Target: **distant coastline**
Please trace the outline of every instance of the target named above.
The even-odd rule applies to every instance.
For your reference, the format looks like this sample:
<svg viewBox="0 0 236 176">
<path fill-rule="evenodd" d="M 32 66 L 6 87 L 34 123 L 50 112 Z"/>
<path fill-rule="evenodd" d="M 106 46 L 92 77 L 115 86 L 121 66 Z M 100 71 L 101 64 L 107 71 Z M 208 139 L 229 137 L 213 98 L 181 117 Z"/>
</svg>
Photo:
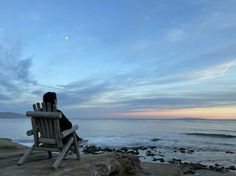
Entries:
<svg viewBox="0 0 236 176">
<path fill-rule="evenodd" d="M 10 118 L 17 118 L 17 119 L 21 118 L 25 118 L 26 116 L 22 114 L 18 113 L 8 112 L 0 112 L 0 118 L 5 118 L 3 119 Z"/>
</svg>

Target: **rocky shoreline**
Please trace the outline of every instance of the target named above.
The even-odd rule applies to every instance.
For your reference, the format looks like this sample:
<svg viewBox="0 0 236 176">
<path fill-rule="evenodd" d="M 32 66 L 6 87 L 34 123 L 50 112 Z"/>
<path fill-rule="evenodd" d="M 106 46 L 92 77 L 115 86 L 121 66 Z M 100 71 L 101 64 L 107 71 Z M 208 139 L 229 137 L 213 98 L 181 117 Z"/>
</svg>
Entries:
<svg viewBox="0 0 236 176">
<path fill-rule="evenodd" d="M 217 164 L 213 166 L 208 166 L 197 163 L 191 163 L 183 162 L 178 159 L 173 159 L 165 162 L 164 155 L 154 152 L 157 148 L 154 146 L 126 147 L 118 149 L 97 147 L 92 145 L 81 148 L 82 156 L 81 161 L 77 161 L 75 155 L 70 155 L 65 159 L 57 170 L 53 170 L 51 166 L 58 153 L 53 153 L 53 158 L 48 160 L 46 152 L 35 152 L 23 166 L 17 166 L 16 163 L 27 149 L 27 147 L 13 142 L 9 139 L 0 138 L 0 175 L 6 176 L 21 175 L 29 176 L 32 175 L 51 175 L 55 176 L 64 175 L 113 176 L 124 176 L 128 175 L 145 176 L 147 175 L 152 176 L 189 176 L 193 175 L 210 176 L 236 176 L 232 171 L 235 171 L 235 167 L 231 166 L 226 168 Z M 140 161 L 140 157 L 144 150 L 146 155 L 153 158 L 153 162 L 146 162 Z M 195 152 L 180 147 L 176 152 Z"/>
<path fill-rule="evenodd" d="M 183 171 L 184 175 L 189 173 L 193 174 L 197 173 L 194 171 L 199 170 L 207 170 L 221 173 L 225 173 L 229 172 L 236 171 L 236 167 L 234 165 L 228 166 L 230 167 L 225 167 L 216 163 L 215 165 L 205 165 L 197 163 L 189 162 L 183 162 L 179 159 L 172 158 L 174 159 L 166 161 L 165 161 L 164 157 L 166 157 L 164 155 L 160 153 L 156 153 L 156 146 L 150 146 L 130 147 L 123 147 L 118 149 L 105 147 L 106 148 L 98 147 L 97 147 L 93 145 L 89 146 L 88 145 L 83 148 L 82 152 L 85 154 L 100 154 L 112 152 L 116 152 L 138 156 L 145 151 L 145 155 L 148 156 L 152 157 L 152 161 L 160 161 L 157 163 L 168 163 L 173 164 L 180 167 Z M 187 153 L 190 154 L 194 153 L 194 150 L 190 150 L 183 148 L 177 148 L 176 147 L 175 152 Z M 230 151 L 225 151 L 228 152 L 233 153 Z"/>
</svg>

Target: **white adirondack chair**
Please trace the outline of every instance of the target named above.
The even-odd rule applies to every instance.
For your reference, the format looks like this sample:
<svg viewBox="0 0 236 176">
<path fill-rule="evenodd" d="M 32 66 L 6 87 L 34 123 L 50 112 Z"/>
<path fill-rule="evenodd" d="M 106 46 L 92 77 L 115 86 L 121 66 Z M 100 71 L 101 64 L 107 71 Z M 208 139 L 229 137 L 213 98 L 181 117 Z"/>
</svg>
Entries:
<svg viewBox="0 0 236 176">
<path fill-rule="evenodd" d="M 33 135 L 34 137 L 34 143 L 30 149 L 25 153 L 17 163 L 18 165 L 22 165 L 31 153 L 35 150 L 40 150 L 47 151 L 50 159 L 52 156 L 52 152 L 60 152 L 59 156 L 57 158 L 52 167 L 55 169 L 57 168 L 67 152 L 70 147 L 71 147 L 72 143 L 74 143 L 74 151 L 77 155 L 77 159 L 80 160 L 80 156 L 79 147 L 77 140 L 75 131 L 79 128 L 78 127 L 77 125 L 73 126 L 71 129 L 65 130 L 61 132 L 60 129 L 59 120 L 62 116 L 61 112 L 57 112 L 57 109 L 55 105 L 51 106 L 49 102 L 46 106 L 43 102 L 40 107 L 40 103 L 37 103 L 33 105 L 33 107 L 34 111 L 29 111 L 25 114 L 30 117 L 31 117 L 32 126 L 32 130 L 27 131 L 26 133 L 28 136 Z M 63 146 L 62 139 L 71 134 L 73 134 L 65 145 L 64 144 Z"/>
</svg>

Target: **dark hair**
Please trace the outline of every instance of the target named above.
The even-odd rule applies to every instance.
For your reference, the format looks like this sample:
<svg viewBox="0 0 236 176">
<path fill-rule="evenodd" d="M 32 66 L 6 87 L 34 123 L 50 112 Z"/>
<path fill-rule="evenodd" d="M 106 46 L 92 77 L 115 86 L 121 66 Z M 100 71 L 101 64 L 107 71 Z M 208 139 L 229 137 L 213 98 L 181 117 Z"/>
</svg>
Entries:
<svg viewBox="0 0 236 176">
<path fill-rule="evenodd" d="M 56 93 L 54 92 L 48 92 L 44 94 L 43 97 L 43 101 L 45 104 L 50 103 L 52 105 L 56 104 L 55 103 L 56 98 L 57 100 Z"/>
</svg>

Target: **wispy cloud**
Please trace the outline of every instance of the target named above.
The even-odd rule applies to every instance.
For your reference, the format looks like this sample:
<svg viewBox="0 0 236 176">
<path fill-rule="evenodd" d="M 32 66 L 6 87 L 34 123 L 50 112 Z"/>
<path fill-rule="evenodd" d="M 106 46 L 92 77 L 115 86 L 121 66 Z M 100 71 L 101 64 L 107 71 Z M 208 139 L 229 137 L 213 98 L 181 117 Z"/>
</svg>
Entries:
<svg viewBox="0 0 236 176">
<path fill-rule="evenodd" d="M 209 68 L 202 70 L 198 71 L 192 75 L 194 77 L 201 80 L 201 79 L 205 80 L 203 79 L 209 79 L 213 78 L 220 77 L 224 76 L 231 67 L 236 64 L 236 59 L 232 59 L 232 61 L 230 61 L 230 62 L 218 65 L 211 68 Z"/>
<path fill-rule="evenodd" d="M 32 58 L 22 58 L 21 56 L 21 52 L 22 50 L 20 45 L 10 46 L 1 44 L 0 47 L 0 89 L 4 97 L 14 97 L 13 101 L 20 97 L 22 93 L 24 93 L 28 86 L 36 84 L 36 82 L 32 77 L 30 70 L 32 63 Z"/>
</svg>

